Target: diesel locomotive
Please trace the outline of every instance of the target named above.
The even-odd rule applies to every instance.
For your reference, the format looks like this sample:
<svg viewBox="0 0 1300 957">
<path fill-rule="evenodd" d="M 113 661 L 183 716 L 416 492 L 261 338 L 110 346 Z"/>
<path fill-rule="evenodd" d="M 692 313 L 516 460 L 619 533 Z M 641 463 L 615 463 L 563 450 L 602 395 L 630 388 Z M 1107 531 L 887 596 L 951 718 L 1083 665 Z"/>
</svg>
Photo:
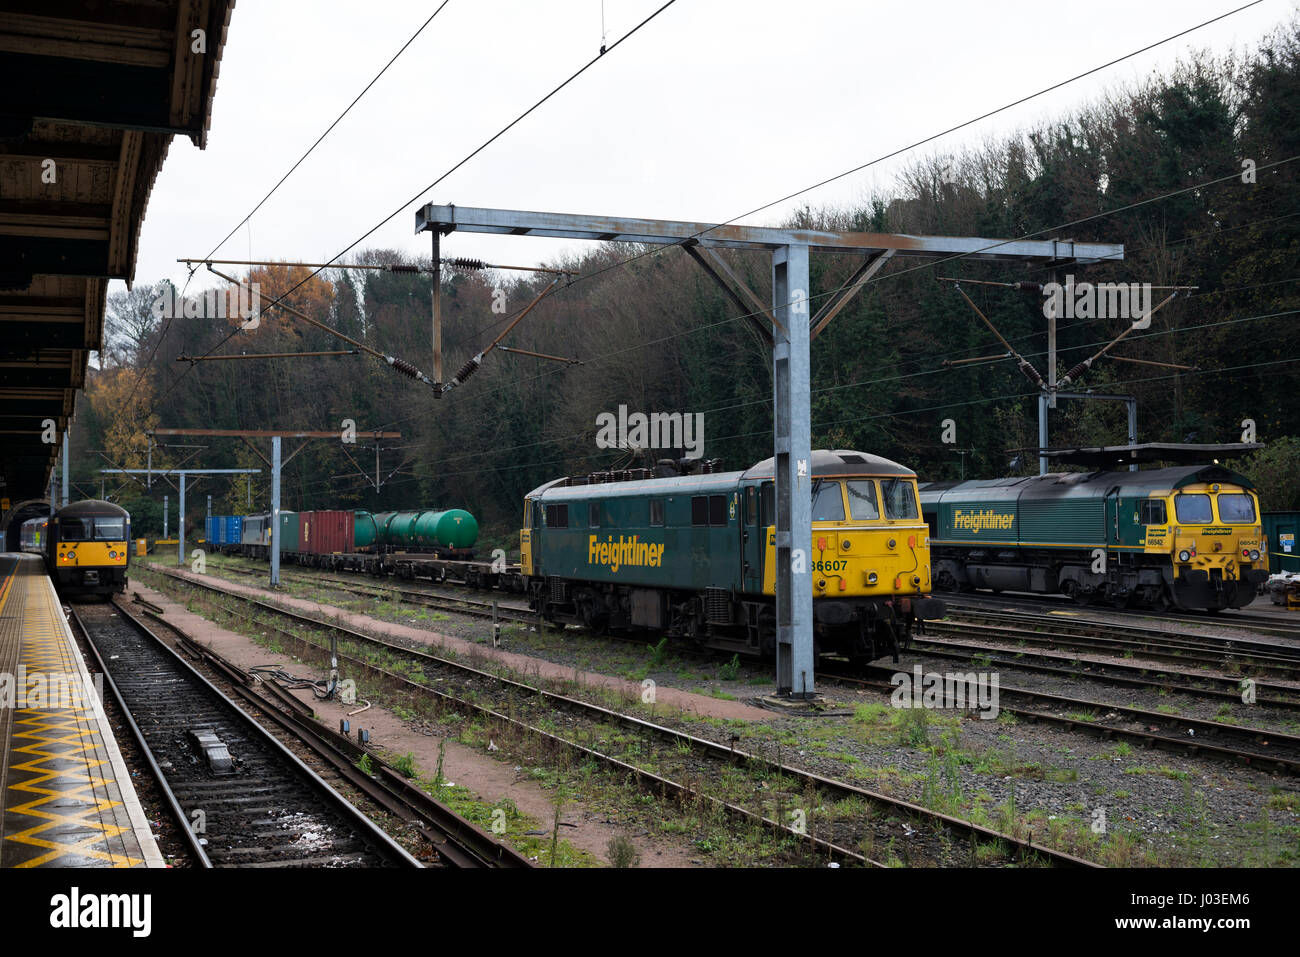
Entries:
<svg viewBox="0 0 1300 957">
<path fill-rule="evenodd" d="M 1158 609 L 1215 610 L 1240 607 L 1254 600 L 1257 585 L 1267 579 L 1267 545 L 1262 531 L 1258 499 L 1248 478 L 1216 465 L 1129 471 L 1093 471 L 953 483 L 927 483 L 920 486 L 922 510 L 929 529 L 936 587 L 942 590 L 972 589 L 1062 593 L 1082 603 L 1106 601 L 1119 608 L 1134 603 Z"/>
<path fill-rule="evenodd" d="M 657 477 L 648 469 L 598 473 L 548 482 L 525 496 L 520 571 L 534 609 L 551 622 L 583 624 L 594 630 L 646 630 L 690 639 L 703 646 L 752 655 L 774 655 L 776 632 L 775 589 L 775 495 L 773 459 L 767 459 L 747 470 Z M 930 596 L 929 533 L 919 511 L 915 472 L 886 458 L 850 450 L 817 450 L 809 462 L 808 493 L 812 496 L 813 530 L 808 559 L 812 577 L 817 651 L 868 661 L 905 646 L 917 621 L 944 616 L 943 602 Z"/>
</svg>

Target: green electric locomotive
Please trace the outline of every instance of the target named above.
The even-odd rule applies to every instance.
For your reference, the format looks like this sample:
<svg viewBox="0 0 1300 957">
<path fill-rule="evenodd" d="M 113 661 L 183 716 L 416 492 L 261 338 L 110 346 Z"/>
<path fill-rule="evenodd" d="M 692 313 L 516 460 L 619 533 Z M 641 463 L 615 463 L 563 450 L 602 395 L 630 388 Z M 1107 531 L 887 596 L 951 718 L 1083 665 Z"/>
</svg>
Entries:
<svg viewBox="0 0 1300 957">
<path fill-rule="evenodd" d="M 774 462 L 770 458 L 745 471 L 656 477 L 646 469 L 559 479 L 535 489 L 525 499 L 521 570 L 533 604 L 548 620 L 583 624 L 595 630 L 644 630 L 685 637 L 707 647 L 746 654 L 772 655 L 776 643 Z M 915 620 L 943 617 L 943 602 L 930 597 L 929 543 L 916 498 L 915 474 L 904 466 L 875 455 L 845 450 L 813 451 L 806 491 L 812 498 L 813 538 L 806 553 L 812 581 L 817 650 L 870 660 L 905 645 Z"/>
</svg>

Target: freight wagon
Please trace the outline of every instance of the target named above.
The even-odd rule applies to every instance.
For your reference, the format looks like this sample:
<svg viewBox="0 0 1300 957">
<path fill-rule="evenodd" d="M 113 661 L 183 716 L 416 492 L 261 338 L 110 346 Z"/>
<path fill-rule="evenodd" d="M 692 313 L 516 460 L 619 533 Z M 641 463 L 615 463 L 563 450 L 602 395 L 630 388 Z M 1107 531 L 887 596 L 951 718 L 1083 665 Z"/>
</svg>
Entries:
<svg viewBox="0 0 1300 957">
<path fill-rule="evenodd" d="M 395 572 L 406 577 L 443 577 L 441 568 L 412 568 L 412 564 L 437 560 L 472 561 L 479 528 L 472 514 L 461 509 L 390 512 L 374 514 L 364 510 L 281 511 L 280 548 L 282 561 L 318 567 L 367 571 L 377 574 Z M 210 541 L 223 553 L 268 560 L 271 544 L 271 516 L 266 514 L 242 516 L 214 516 L 208 523 Z"/>
</svg>

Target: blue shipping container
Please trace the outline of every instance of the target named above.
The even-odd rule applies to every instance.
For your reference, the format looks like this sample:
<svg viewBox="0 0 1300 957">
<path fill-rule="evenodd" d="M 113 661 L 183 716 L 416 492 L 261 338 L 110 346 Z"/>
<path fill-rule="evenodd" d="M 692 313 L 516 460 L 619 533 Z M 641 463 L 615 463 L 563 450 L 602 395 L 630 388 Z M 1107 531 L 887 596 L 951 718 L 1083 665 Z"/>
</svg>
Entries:
<svg viewBox="0 0 1300 957">
<path fill-rule="evenodd" d="M 205 521 L 205 529 L 204 538 L 206 543 L 211 544 L 217 544 L 220 533 L 220 517 L 208 517 Z"/>
<path fill-rule="evenodd" d="M 222 544 L 226 545 L 233 544 L 238 544 L 241 540 L 243 517 L 238 515 L 225 516 Z"/>
</svg>

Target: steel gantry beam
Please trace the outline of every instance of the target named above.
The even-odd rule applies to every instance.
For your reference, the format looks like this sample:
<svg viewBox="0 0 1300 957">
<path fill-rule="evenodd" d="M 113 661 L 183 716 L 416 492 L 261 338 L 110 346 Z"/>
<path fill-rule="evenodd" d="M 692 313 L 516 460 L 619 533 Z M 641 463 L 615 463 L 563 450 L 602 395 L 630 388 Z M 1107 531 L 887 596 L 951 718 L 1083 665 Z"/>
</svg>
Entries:
<svg viewBox="0 0 1300 957">
<path fill-rule="evenodd" d="M 972 237 L 943 237 L 780 228 L 498 209 L 429 205 L 416 211 L 416 233 L 428 231 L 440 237 L 455 231 L 630 243 L 681 245 L 720 284 L 737 307 L 761 320 L 764 336 L 773 343 L 774 453 L 777 510 L 776 527 L 777 693 L 785 696 L 808 699 L 815 694 L 812 588 L 809 554 L 812 542 L 811 501 L 810 342 L 891 257 L 930 259 L 960 257 L 996 261 L 1017 261 L 1041 266 L 1123 260 L 1123 245 L 1050 240 L 1001 240 Z M 849 281 L 834 291 L 820 314 L 811 317 L 809 257 L 814 252 L 855 254 L 864 258 Z M 771 257 L 773 292 L 770 312 L 712 250 L 721 248 L 767 251 Z"/>
</svg>

